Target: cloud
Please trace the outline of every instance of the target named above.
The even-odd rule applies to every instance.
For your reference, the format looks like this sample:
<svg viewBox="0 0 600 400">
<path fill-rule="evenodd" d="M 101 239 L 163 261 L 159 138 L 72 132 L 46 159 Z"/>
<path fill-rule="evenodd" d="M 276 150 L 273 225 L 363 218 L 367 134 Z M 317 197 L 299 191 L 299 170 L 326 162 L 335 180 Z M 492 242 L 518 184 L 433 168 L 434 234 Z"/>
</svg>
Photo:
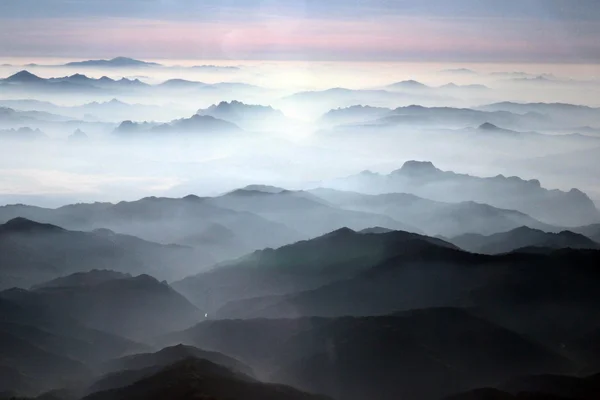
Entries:
<svg viewBox="0 0 600 400">
<path fill-rule="evenodd" d="M 522 0 L 518 1 L 476 0 L 395 0 L 330 0 L 326 1 L 306 0 L 291 1 L 275 0 L 126 0 L 2 0 L 0 4 L 0 56 L 109 56 L 124 55 L 152 58 L 215 58 L 368 60 L 515 61 L 600 62 L 600 44 L 596 39 L 600 34 L 600 8 L 595 0 Z"/>
</svg>

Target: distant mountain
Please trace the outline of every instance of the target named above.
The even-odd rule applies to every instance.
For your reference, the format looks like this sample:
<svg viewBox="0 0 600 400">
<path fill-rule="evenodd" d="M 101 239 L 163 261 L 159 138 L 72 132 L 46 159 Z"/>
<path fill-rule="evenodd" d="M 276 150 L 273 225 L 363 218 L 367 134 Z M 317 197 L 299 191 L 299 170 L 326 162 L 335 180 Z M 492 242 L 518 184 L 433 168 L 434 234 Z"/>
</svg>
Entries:
<svg viewBox="0 0 600 400">
<path fill-rule="evenodd" d="M 129 386 L 140 380 L 151 376 L 159 372 L 166 367 L 179 362 L 193 359 L 209 361 L 224 367 L 228 368 L 237 373 L 242 373 L 250 377 L 254 376 L 251 368 L 237 360 L 219 353 L 204 351 L 191 346 L 179 345 L 165 348 L 155 353 L 147 353 L 137 354 L 113 360 L 105 364 L 99 369 L 106 373 L 103 375 L 87 388 L 86 393 L 91 393 L 122 388 Z"/>
<path fill-rule="evenodd" d="M 137 137 L 141 138 L 152 137 L 163 137 L 166 135 L 175 135 L 196 134 L 209 135 L 238 134 L 243 132 L 237 125 L 211 116 L 195 115 L 187 119 L 180 119 L 164 124 L 139 124 L 128 121 L 124 121 L 114 130 L 114 134 L 125 137 Z"/>
<path fill-rule="evenodd" d="M 119 80 L 114 80 L 105 76 L 98 79 L 90 78 L 81 74 L 76 74 L 69 76 L 43 79 L 25 70 L 4 79 L 0 79 L 0 87 L 6 90 L 12 90 L 30 93 L 48 92 L 61 94 L 74 92 L 81 93 L 97 93 L 105 91 L 134 90 L 142 90 L 151 87 L 137 79 L 131 79 L 123 78 Z"/>
<path fill-rule="evenodd" d="M 191 273 L 190 264 L 212 264 L 210 256 L 183 246 L 167 246 L 142 240 L 136 237 L 116 234 L 112 232 L 83 232 L 66 230 L 54 225 L 38 223 L 24 218 L 14 218 L 0 226 L 0 251 L 3 256 L 0 262 L 0 288 L 16 286 L 25 288 L 49 280 L 74 273 L 96 269 L 113 269 L 128 273 L 152 273 L 162 278 L 171 278 Z M 165 269 L 163 265 L 169 265 L 170 269 Z"/>
<path fill-rule="evenodd" d="M 48 138 L 43 132 L 38 129 L 33 129 L 26 127 L 17 129 L 0 129 L 0 139 L 16 141 L 30 141 L 42 139 Z"/>
<path fill-rule="evenodd" d="M 9 127 L 14 126 L 19 128 L 25 125 L 31 124 L 33 122 L 65 122 L 69 120 L 69 118 L 64 116 L 41 111 L 23 111 L 5 107 L 0 107 L 0 127 L 4 126 Z"/>
<path fill-rule="evenodd" d="M 386 215 L 398 221 L 417 227 L 431 236 L 440 235 L 448 237 L 469 233 L 492 234 L 524 226 L 550 231 L 559 229 L 534 219 L 523 213 L 517 211 L 502 209 L 470 201 L 457 203 L 448 203 L 430 200 L 410 194 L 400 193 L 393 193 L 377 195 L 371 195 L 320 188 L 309 192 L 328 202 L 344 209 L 374 213 Z"/>
<path fill-rule="evenodd" d="M 23 70 L 2 80 L 6 83 L 15 83 L 19 84 L 26 83 L 37 83 L 45 80 L 37 76 L 29 72 L 30 71 Z"/>
<path fill-rule="evenodd" d="M 328 183 L 330 187 L 343 190 L 349 190 L 367 193 L 409 193 L 435 200 L 452 202 L 473 201 L 504 209 L 517 210 L 545 223 L 558 226 L 578 226 L 599 220 L 600 214 L 593 203 L 587 195 L 576 189 L 565 192 L 558 190 L 549 190 L 542 187 L 538 180 L 525 181 L 517 177 L 506 177 L 499 175 L 495 177 L 483 178 L 468 175 L 442 171 L 429 162 L 407 161 L 402 168 L 387 175 L 383 175 L 367 172 Z"/>
<path fill-rule="evenodd" d="M 574 227 L 573 232 L 579 233 L 588 237 L 595 241 L 600 243 L 600 224 L 592 224 L 594 225 L 589 225 L 581 227 L 575 228 Z"/>
<path fill-rule="evenodd" d="M 92 286 L 106 282 L 121 279 L 129 279 L 133 277 L 129 274 L 126 274 L 110 270 L 92 270 L 88 272 L 80 272 L 36 285 L 32 286 L 33 290 L 50 288 L 71 287 L 81 287 Z"/>
<path fill-rule="evenodd" d="M 520 129 L 524 128 L 529 129 L 534 129 L 550 127 L 549 118 L 544 115 L 537 113 L 518 114 L 506 111 L 487 111 L 464 108 L 440 107 L 425 107 L 417 105 L 413 105 L 405 107 L 398 107 L 388 114 L 373 123 L 386 126 L 400 126 L 404 125 L 413 127 L 415 126 L 438 127 L 445 129 L 462 128 L 477 126 L 486 123 L 512 128 Z"/>
<path fill-rule="evenodd" d="M 287 97 L 283 99 L 283 104 L 292 107 L 302 107 L 304 111 L 312 115 L 318 116 L 330 110 L 342 107 L 350 107 L 359 104 L 378 107 L 390 107 L 400 102 L 409 104 L 414 103 L 429 104 L 449 100 L 447 97 L 425 91 L 423 93 L 417 92 L 396 91 L 388 90 L 355 90 L 343 88 L 334 88 L 321 91 L 314 91 L 300 92 Z"/>
<path fill-rule="evenodd" d="M 79 129 L 76 129 L 70 136 L 69 134 L 68 140 L 74 142 L 84 142 L 88 140 L 89 138 L 86 133 Z"/>
<path fill-rule="evenodd" d="M 338 125 L 362 123 L 379 119 L 392 112 L 392 110 L 388 108 L 357 105 L 352 107 L 334 109 L 329 111 L 320 118 L 321 123 L 329 125 Z"/>
<path fill-rule="evenodd" d="M 277 247 L 303 239 L 303 235 L 284 225 L 271 221 L 252 213 L 236 211 L 215 206 L 204 198 L 191 195 L 183 198 L 163 198 L 149 197 L 137 201 L 114 203 L 73 204 L 54 209 L 17 205 L 0 207 L 0 223 L 21 216 L 29 219 L 61 226 L 73 230 L 91 231 L 102 228 L 164 244 L 179 243 L 193 244 L 195 250 L 188 249 L 183 252 L 194 257 L 193 264 L 186 260 L 184 264 L 173 259 L 163 262 L 171 266 L 169 270 L 148 269 L 148 265 L 156 265 L 164 258 L 149 250 L 134 253 L 143 260 L 150 260 L 150 264 L 146 263 L 143 271 L 124 270 L 125 272 L 140 273 L 149 272 L 161 279 L 167 278 L 166 273 L 193 273 L 193 269 L 202 270 L 212 264 L 212 259 L 223 260 L 239 257 L 254 250 L 269 247 Z M 215 230 L 215 226 L 222 226 L 226 231 L 235 234 L 232 240 L 223 241 L 222 229 Z M 111 240 L 112 235 L 111 231 L 97 231 L 95 235 Z M 89 269 L 118 268 L 105 264 L 92 264 Z M 165 246 L 179 254 L 179 246 Z M 139 261 L 133 262 L 129 261 L 130 268 L 140 266 Z M 49 275 L 45 280 L 57 277 Z M 117 234 L 115 238 L 123 238 Z"/>
<path fill-rule="evenodd" d="M 181 89 L 196 89 L 208 85 L 202 82 L 192 81 L 181 79 L 170 79 L 158 85 L 159 88 L 164 89 L 176 90 Z"/>
<path fill-rule="evenodd" d="M 416 254 L 427 249 L 455 249 L 455 246 L 442 240 L 416 234 L 398 231 L 379 235 L 367 235 L 355 232 L 347 228 L 343 228 L 312 240 L 303 241 L 274 250 L 270 249 L 255 252 L 237 260 L 225 263 L 215 269 L 175 282 L 174 287 L 202 308 L 208 310 L 210 315 L 229 302 L 266 296 L 279 296 L 314 289 L 332 282 L 350 278 L 394 256 Z"/>
<path fill-rule="evenodd" d="M 164 348 L 157 352 L 136 354 L 112 360 L 102 367 L 103 371 L 111 373 L 128 370 L 139 370 L 154 367 L 166 367 L 172 364 L 191 358 L 203 359 L 228 368 L 234 371 L 243 373 L 249 376 L 254 376 L 252 369 L 243 363 L 235 359 L 218 352 L 205 351 L 192 346 L 180 345 Z"/>
<path fill-rule="evenodd" d="M 359 400 L 370 398 L 383 400 L 405 398 L 420 400 L 440 398 L 446 395 L 470 388 L 495 383 L 516 375 L 549 371 L 560 373 L 569 370 L 569 361 L 527 338 L 459 309 L 437 308 L 361 318 L 343 317 L 339 318 L 265 319 L 208 321 L 165 339 L 200 343 L 220 351 L 229 353 L 268 373 L 271 381 L 289 384 L 311 392 L 328 394 L 340 399 Z"/>
<path fill-rule="evenodd" d="M 74 283 L 70 286 L 42 285 L 30 291 L 20 290 L 11 290 L 0 292 L 0 297 L 18 304 L 30 304 L 55 313 L 61 313 L 72 317 L 89 327 L 133 339 L 145 339 L 171 331 L 193 325 L 202 319 L 204 314 L 191 304 L 165 282 L 162 283 L 147 275 L 142 275 L 135 277 L 126 277 L 118 276 L 113 279 L 95 281 L 88 279 L 89 284 L 82 284 L 77 280 L 68 278 L 64 280 L 67 284 Z"/>
<path fill-rule="evenodd" d="M 479 107 L 480 110 L 495 112 L 502 111 L 510 112 L 518 114 L 535 113 L 544 115 L 554 122 L 554 129 L 561 128 L 572 128 L 584 125 L 596 126 L 600 126 L 600 108 L 594 108 L 586 106 L 561 103 L 524 103 L 502 102 Z"/>
<path fill-rule="evenodd" d="M 386 89 L 399 90 L 425 90 L 430 89 L 432 88 L 420 82 L 413 80 L 406 80 L 408 81 L 403 81 L 394 83 L 387 86 L 386 85 Z"/>
<path fill-rule="evenodd" d="M 285 190 L 275 193 L 271 191 L 253 190 L 247 188 L 237 190 L 221 196 L 207 199 L 208 203 L 218 207 L 231 209 L 242 212 L 250 212 L 276 222 L 283 224 L 308 237 L 314 237 L 345 227 L 358 230 L 376 226 L 380 226 L 398 230 L 405 230 L 418 233 L 419 229 L 405 223 L 400 222 L 388 216 L 362 211 L 347 210 L 338 208 L 307 192 L 301 191 L 289 191 Z"/>
<path fill-rule="evenodd" d="M 218 365 L 206 360 L 188 359 L 169 366 L 149 377 L 142 379 L 127 387 L 95 393 L 85 397 L 84 400 L 161 400 L 165 399 L 178 400 L 198 399 L 231 400 L 327 400 L 327 397 L 309 394 L 286 386 L 262 383 L 246 375 L 232 371 L 225 367 Z"/>
<path fill-rule="evenodd" d="M 521 227 L 508 232 L 485 236 L 473 234 L 467 234 L 453 238 L 450 241 L 459 247 L 471 252 L 487 254 L 499 254 L 530 247 L 537 247 L 555 249 L 567 248 L 582 249 L 600 249 L 600 244 L 582 235 L 567 231 L 556 233 L 550 233 L 526 227 Z"/>
<path fill-rule="evenodd" d="M 231 122 L 245 129 L 256 130 L 277 130 L 287 126 L 292 123 L 281 111 L 276 110 L 269 106 L 253 105 L 248 105 L 234 100 L 230 102 L 221 102 L 206 109 L 201 109 L 197 111 L 197 115 L 202 115 L 209 116 Z"/>
<path fill-rule="evenodd" d="M 70 62 L 64 65 L 70 67 L 112 67 L 116 68 L 135 67 L 155 67 L 161 65 L 156 63 L 151 62 L 147 62 L 125 57 L 117 57 L 112 59 L 107 60 L 103 59 L 99 60 L 91 60 L 74 62 Z"/>
</svg>

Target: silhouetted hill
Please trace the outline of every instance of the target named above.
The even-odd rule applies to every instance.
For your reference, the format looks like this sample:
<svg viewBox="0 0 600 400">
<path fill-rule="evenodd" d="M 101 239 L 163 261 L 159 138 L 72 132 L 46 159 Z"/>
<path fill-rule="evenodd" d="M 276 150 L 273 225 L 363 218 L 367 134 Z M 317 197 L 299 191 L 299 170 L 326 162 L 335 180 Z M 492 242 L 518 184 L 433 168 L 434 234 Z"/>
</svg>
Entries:
<svg viewBox="0 0 600 400">
<path fill-rule="evenodd" d="M 572 229 L 573 231 L 584 235 L 588 237 L 597 242 L 600 242 L 600 224 L 592 224 L 594 225 L 589 225 Z"/>
<path fill-rule="evenodd" d="M 4 79 L 4 82 L 13 83 L 23 83 L 38 82 L 43 81 L 43 78 L 41 78 L 29 72 L 29 71 L 24 70 L 8 77 Z"/>
<path fill-rule="evenodd" d="M 186 273 L 185 275 L 200 271 L 213 264 L 213 257 L 218 256 L 218 260 L 236 258 L 253 250 L 268 247 L 278 247 L 302 239 L 302 235 L 288 227 L 247 212 L 239 212 L 214 206 L 204 199 L 193 195 L 183 198 L 163 198 L 149 197 L 137 201 L 114 203 L 73 204 L 55 209 L 18 205 L 0 207 L 0 223 L 19 216 L 45 223 L 50 223 L 74 230 L 93 230 L 99 228 L 106 228 L 113 231 L 136 236 L 151 241 L 163 243 L 189 243 L 195 245 L 193 264 L 170 261 L 168 270 L 156 270 L 151 273 L 161 279 L 179 279 L 166 276 L 166 272 Z M 216 223 L 235 233 L 237 240 L 214 247 L 210 241 L 213 234 L 210 230 Z M 116 269 L 108 265 L 91 265 L 88 269 Z M 204 240 L 199 243 L 194 241 L 195 235 L 204 235 Z M 160 258 L 148 256 L 154 265 Z M 135 254 L 140 257 L 151 252 L 146 251 Z M 124 237 L 116 235 L 117 240 Z M 132 271 L 142 273 L 151 271 Z M 175 246 L 173 251 L 181 248 Z M 127 268 L 124 273 L 132 270 Z M 44 280 L 52 279 L 55 275 Z M 112 236 L 108 235 L 107 240 Z"/>
<path fill-rule="evenodd" d="M 379 119 L 392 112 L 390 108 L 357 105 L 344 108 L 332 109 L 323 115 L 319 120 L 322 124 L 333 125 L 338 125 L 362 123 Z"/>
<path fill-rule="evenodd" d="M 202 343 L 209 348 L 225 352 L 247 362 L 274 381 L 294 385 L 302 389 L 343 399 L 436 399 L 448 394 L 476 386 L 498 382 L 525 371 L 567 371 L 570 367 L 569 361 L 524 337 L 458 309 L 441 308 L 414 311 L 389 316 L 327 319 L 317 318 L 262 320 L 237 320 L 207 321 L 174 336 L 172 340 L 185 340 L 190 343 Z"/>
<path fill-rule="evenodd" d="M 283 295 L 316 288 L 331 282 L 350 278 L 384 261 L 397 256 L 416 253 L 437 247 L 451 249 L 456 249 L 453 245 L 438 239 L 411 233 L 396 231 L 386 234 L 368 235 L 355 232 L 347 227 L 311 240 L 303 241 L 274 250 L 270 249 L 255 252 L 238 260 L 222 264 L 219 268 L 196 275 L 174 283 L 174 287 L 211 314 L 229 301 L 248 299 L 260 296 L 272 296 Z"/>
<path fill-rule="evenodd" d="M 314 399 L 326 400 L 326 397 L 308 394 L 286 386 L 262 383 L 242 374 L 235 372 L 206 360 L 190 359 L 172 365 L 153 375 L 124 388 L 96 393 L 85 397 L 85 400 L 137 400 L 162 400 L 167 398 L 174 400 L 200 399 L 229 400 L 307 400 Z"/>
<path fill-rule="evenodd" d="M 91 286 L 110 281 L 120 279 L 129 279 L 133 277 L 129 274 L 126 274 L 110 270 L 92 270 L 88 272 L 81 272 L 70 275 L 32 286 L 32 289 L 56 288 L 63 287 L 80 287 Z"/>
<path fill-rule="evenodd" d="M 103 370 L 110 372 L 115 372 L 123 370 L 134 370 L 157 366 L 165 367 L 171 364 L 190 358 L 204 359 L 223 366 L 235 371 L 243 373 L 249 376 L 253 375 L 251 368 L 237 360 L 220 353 L 202 350 L 192 346 L 179 345 L 164 348 L 156 353 L 150 353 L 136 354 L 113 360 L 103 366 Z"/>
<path fill-rule="evenodd" d="M 584 125 L 597 126 L 600 124 L 600 109 L 586 106 L 562 103 L 525 103 L 501 102 L 480 107 L 479 109 L 492 112 L 503 111 L 520 114 L 533 113 L 544 114 L 554 122 L 556 128 L 571 128 Z"/>
<path fill-rule="evenodd" d="M 487 254 L 496 254 L 505 253 L 523 248 L 532 247 L 536 247 L 556 249 L 564 248 L 587 249 L 599 249 L 600 245 L 587 237 L 582 235 L 567 231 L 556 233 L 549 233 L 526 227 L 521 227 L 507 232 L 494 234 L 489 236 L 485 236 L 473 234 L 467 234 L 453 238 L 451 242 L 461 248 L 471 252 Z"/>
<path fill-rule="evenodd" d="M 254 375 L 251 368 L 237 360 L 219 353 L 204 351 L 191 346 L 178 345 L 171 347 L 165 348 L 158 352 L 154 353 L 137 354 L 114 360 L 106 364 L 102 367 L 102 371 L 108 372 L 87 389 L 87 393 L 91 393 L 120 388 L 128 386 L 142 379 L 153 375 L 169 365 L 192 358 L 209 361 L 228 368 L 234 371 L 250 376 Z"/>
<path fill-rule="evenodd" d="M 65 64 L 65 66 L 72 67 L 112 67 L 116 68 L 133 67 L 150 67 L 159 66 L 161 65 L 156 63 L 143 61 L 125 57 L 117 57 L 109 60 L 91 60 L 72 62 Z"/>
<path fill-rule="evenodd" d="M 164 124 L 157 124 L 136 123 L 129 121 L 122 122 L 112 133 L 122 137 L 130 137 L 149 138 L 162 137 L 165 135 L 188 134 L 218 135 L 221 134 L 235 134 L 243 132 L 238 126 L 232 123 L 206 115 L 195 115 L 187 119 L 186 118 L 177 120 Z"/>
<path fill-rule="evenodd" d="M 542 223 L 521 212 L 502 209 L 470 201 L 458 203 L 448 203 L 430 200 L 410 194 L 400 193 L 392 193 L 377 195 L 371 195 L 320 188 L 309 192 L 341 208 L 386 215 L 394 219 L 416 227 L 430 235 L 441 235 L 449 237 L 465 233 L 473 233 L 490 234 L 505 231 L 526 225 L 535 228 L 552 231 L 559 229 Z"/>
<path fill-rule="evenodd" d="M 386 86 L 387 89 L 400 90 L 424 90 L 431 89 L 430 87 L 420 82 L 413 80 L 408 80 L 404 81 L 398 82 Z"/>
<path fill-rule="evenodd" d="M 213 105 L 206 109 L 201 109 L 197 111 L 197 115 L 210 116 L 236 124 L 244 129 L 255 130 L 264 130 L 268 131 L 280 129 L 284 126 L 288 127 L 292 122 L 281 111 L 276 110 L 269 106 L 255 105 L 249 105 L 235 100 L 230 102 L 223 101 L 218 104 Z"/>
<path fill-rule="evenodd" d="M 42 285 L 38 288 L 30 291 L 14 290 L 0 292 L 0 297 L 19 304 L 27 304 L 70 316 L 90 327 L 133 339 L 146 338 L 165 333 L 171 330 L 192 325 L 203 318 L 203 313 L 187 301 L 184 297 L 169 286 L 166 282 L 162 283 L 147 275 L 142 275 L 135 277 L 124 277 L 117 275 L 115 279 L 102 279 L 93 284 L 93 279 L 86 279 L 91 284 L 81 285 L 82 278 L 65 278 L 62 282 L 73 283 L 71 286 Z M 91 275 L 98 276 L 95 271 Z"/>
<path fill-rule="evenodd" d="M 133 236 L 121 235 L 110 232 L 83 232 L 66 230 L 54 225 L 35 222 L 24 218 L 15 218 L 0 226 L 0 251 L 3 256 L 0 262 L 0 288 L 15 286 L 26 287 L 76 272 L 98 269 L 112 269 L 128 273 L 154 273 L 163 279 L 183 276 L 194 269 L 189 267 L 192 261 L 198 263 L 203 260 L 210 263 L 210 258 L 197 251 L 181 246 L 167 246 L 142 240 Z"/>
<path fill-rule="evenodd" d="M 310 193 L 303 191 L 291 191 L 283 190 L 275 193 L 263 189 L 253 190 L 246 188 L 234 191 L 222 196 L 208 199 L 208 203 L 223 208 L 231 209 L 242 212 L 250 212 L 268 219 L 285 225 L 309 237 L 314 237 L 345 227 L 359 230 L 375 226 L 379 226 L 397 230 L 417 232 L 419 229 L 384 215 L 362 211 L 355 211 L 338 208 L 317 197 Z"/>
<path fill-rule="evenodd" d="M 488 204 L 500 208 L 520 211 L 548 224 L 560 226 L 579 226 L 592 221 L 597 221 L 600 215 L 594 204 L 587 195 L 576 189 L 565 192 L 558 190 L 547 190 L 536 180 L 525 181 L 517 177 L 506 177 L 499 175 L 495 177 L 483 178 L 451 172 L 442 171 L 429 162 L 407 161 L 402 168 L 387 175 L 364 173 L 329 183 L 329 186 L 343 190 L 350 190 L 368 193 L 410 193 L 434 200 L 454 202 L 471 201 Z"/>
</svg>

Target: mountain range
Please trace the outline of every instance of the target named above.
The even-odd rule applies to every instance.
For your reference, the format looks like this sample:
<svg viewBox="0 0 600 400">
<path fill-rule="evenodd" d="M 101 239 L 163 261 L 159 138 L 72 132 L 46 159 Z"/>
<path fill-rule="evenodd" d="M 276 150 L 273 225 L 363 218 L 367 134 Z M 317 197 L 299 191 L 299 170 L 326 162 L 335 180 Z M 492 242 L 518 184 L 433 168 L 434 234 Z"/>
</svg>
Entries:
<svg viewBox="0 0 600 400">
<path fill-rule="evenodd" d="M 539 181 L 535 180 L 526 181 L 517 177 L 506 177 L 502 175 L 486 178 L 481 178 L 469 175 L 443 171 L 437 168 L 430 162 L 408 161 L 399 169 L 387 175 L 382 175 L 368 171 L 350 177 L 327 183 L 332 188 L 375 194 L 400 192 L 413 194 L 434 200 L 451 202 L 474 201 L 500 208 L 520 211 L 542 222 L 553 225 L 572 227 L 584 225 L 599 219 L 600 215 L 594 204 L 586 194 L 576 189 L 565 192 L 558 190 L 549 190 L 542 187 Z"/>
<path fill-rule="evenodd" d="M 517 250 L 522 251 L 540 249 L 578 248 L 587 249 L 600 249 L 600 244 L 583 235 L 568 231 L 556 233 L 549 233 L 527 227 L 522 227 L 506 232 L 485 236 L 474 234 L 468 234 L 459 236 L 451 239 L 451 242 L 464 249 L 471 252 L 487 254 L 497 254 L 506 253 Z"/>
<path fill-rule="evenodd" d="M 238 125 L 244 129 L 251 130 L 268 131 L 281 129 L 284 125 L 287 127 L 294 122 L 289 119 L 280 111 L 276 110 L 269 106 L 253 105 L 248 105 L 238 101 L 233 101 L 229 102 L 223 102 L 213 105 L 206 109 L 201 109 L 197 111 L 197 115 L 209 116 L 227 121 Z"/>
<path fill-rule="evenodd" d="M 73 318 L 88 327 L 135 340 L 146 339 L 193 325 L 203 318 L 204 314 L 173 289 L 165 282 L 160 282 L 147 274 L 135 277 L 114 275 L 108 279 L 98 280 L 87 280 L 63 279 L 47 285 L 43 284 L 32 290 L 10 289 L 0 293 L 1 298 L 20 305 L 25 304 L 52 313 L 59 313 Z"/>
<path fill-rule="evenodd" d="M 106 60 L 105 59 L 93 60 L 79 61 L 66 63 L 64 66 L 71 67 L 108 67 L 115 68 L 148 67 L 155 67 L 161 65 L 157 63 L 143 61 L 130 58 L 126 57 L 117 57 L 112 59 Z"/>
<path fill-rule="evenodd" d="M 164 245 L 143 240 L 133 236 L 118 234 L 105 229 L 88 232 L 66 230 L 55 225 L 40 223 L 20 217 L 11 220 L 0 226 L 0 246 L 3 256 L 0 262 L 0 289 L 14 286 L 27 287 L 52 279 L 77 272 L 99 269 L 113 269 L 123 272 L 136 274 L 151 273 L 163 279 L 172 279 L 190 274 L 190 264 L 196 264 L 199 271 L 203 266 L 211 265 L 214 261 L 210 256 L 190 247 L 171 245 Z"/>
</svg>

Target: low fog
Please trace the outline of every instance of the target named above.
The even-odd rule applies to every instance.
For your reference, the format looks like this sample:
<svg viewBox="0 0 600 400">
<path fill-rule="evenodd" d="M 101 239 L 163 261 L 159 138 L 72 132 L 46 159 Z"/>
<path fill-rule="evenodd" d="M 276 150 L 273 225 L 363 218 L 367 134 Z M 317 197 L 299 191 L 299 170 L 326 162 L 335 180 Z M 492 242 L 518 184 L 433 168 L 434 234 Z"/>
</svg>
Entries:
<svg viewBox="0 0 600 400">
<path fill-rule="evenodd" d="M 592 109 L 600 84 L 591 77 L 572 74 L 592 71 L 584 67 L 485 65 L 462 69 L 439 65 L 384 64 L 376 65 L 333 63 L 304 66 L 300 63 L 242 63 L 234 65 L 181 65 L 176 60 L 156 66 L 119 67 L 53 66 L 67 61 L 41 60 L 33 66 L 16 65 L 0 67 L 4 78 L 25 69 L 46 81 L 24 73 L 2 83 L 0 129 L 3 142 L 0 181 L 0 195 L 5 202 L 23 202 L 54 207 L 75 202 L 132 200 L 148 196 L 215 195 L 250 184 L 261 183 L 292 189 L 315 188 L 327 181 L 367 170 L 388 174 L 409 160 L 431 161 L 440 169 L 480 176 L 507 175 L 540 180 L 545 188 L 567 190 L 577 186 L 598 202 L 600 194 L 594 179 L 599 167 L 594 153 L 600 145 L 600 111 Z M 574 103 L 550 106 L 507 104 L 543 101 L 547 103 Z M 193 115 L 211 116 L 219 120 L 193 119 Z"/>
</svg>

